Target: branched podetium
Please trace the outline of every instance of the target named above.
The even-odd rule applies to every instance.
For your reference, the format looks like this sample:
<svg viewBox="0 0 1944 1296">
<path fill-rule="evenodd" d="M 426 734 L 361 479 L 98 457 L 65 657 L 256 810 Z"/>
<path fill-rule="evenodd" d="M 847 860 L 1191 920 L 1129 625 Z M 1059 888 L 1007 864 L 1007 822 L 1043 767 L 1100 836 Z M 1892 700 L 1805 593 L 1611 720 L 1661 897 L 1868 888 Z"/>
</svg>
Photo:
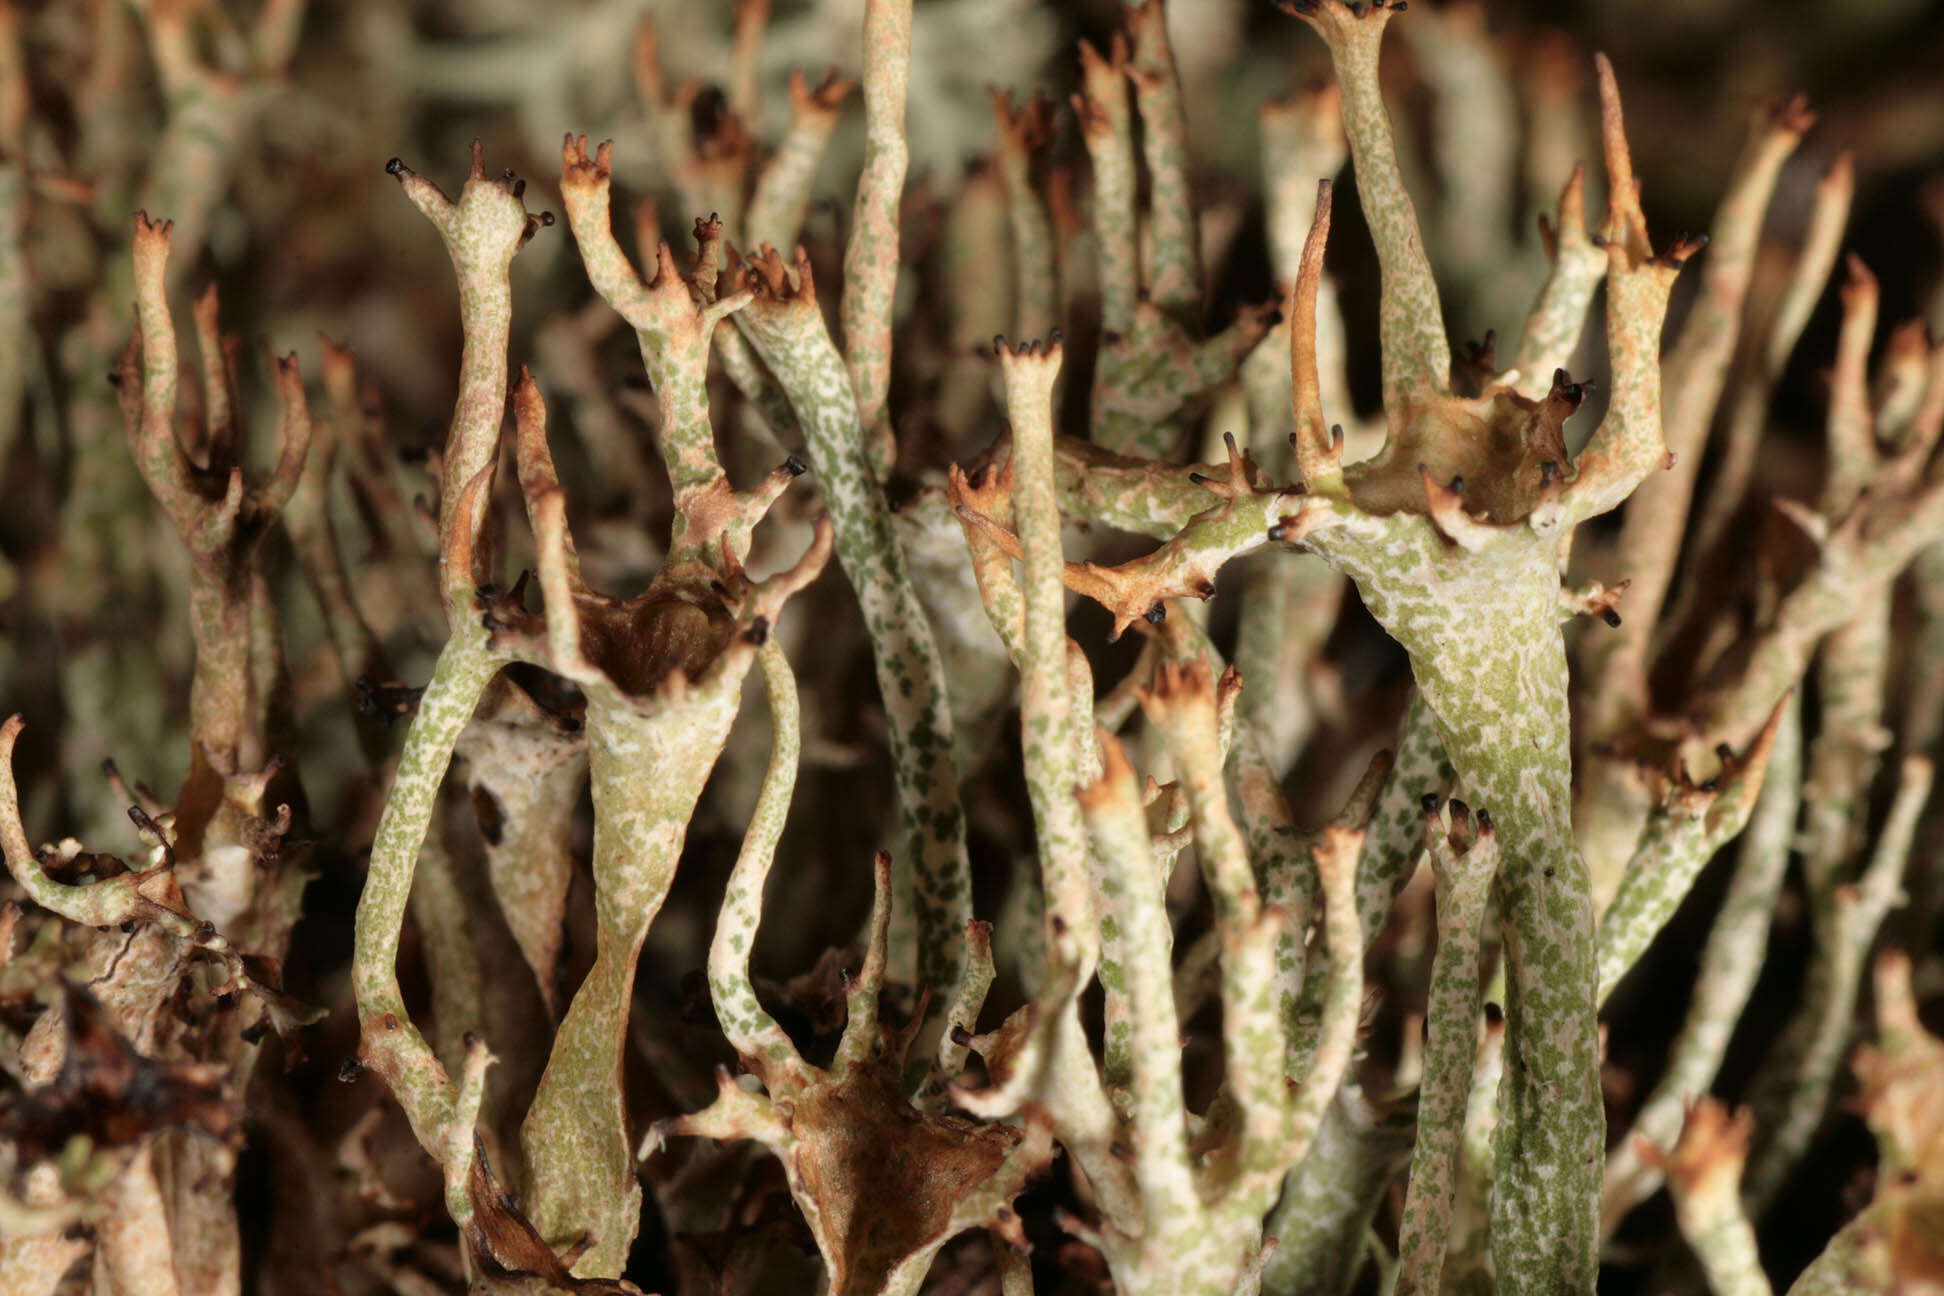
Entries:
<svg viewBox="0 0 1944 1296">
<path fill-rule="evenodd" d="M 1617 26 L 1615 59 L 1491 29 L 1477 5 L 1291 0 L 1246 50 L 1218 6 L 1126 0 L 1114 29 L 1058 58 L 1059 6 L 866 0 L 829 73 L 770 79 L 778 57 L 832 48 L 828 7 L 745 0 L 642 20 L 628 3 L 481 20 L 450 0 L 423 0 L 370 59 L 368 23 L 307 23 L 302 3 L 0 6 L 0 457 L 11 475 L 0 539 L 0 678 L 22 698 L 0 737 L 0 1293 L 755 1290 L 1346 1294 L 1368 1281 L 1405 1293 L 1592 1293 L 1601 1267 L 1661 1256 L 1646 1283 L 1765 1294 L 1763 1236 L 1847 1083 L 1878 1145 L 1874 1189 L 1801 1275 L 1798 1292 L 1917 1291 L 1944 1269 L 1944 1046 L 1922 1028 L 1944 917 L 1932 765 L 1944 726 L 1944 348 L 1913 322 L 1879 333 L 1878 249 L 1837 262 L 1857 175 L 1847 154 L 1796 184 L 1816 120 L 1799 96 L 1756 111 L 1707 233 L 1652 241 L 1613 64 L 1645 89 L 1656 51 Z M 1334 76 L 1260 108 L 1261 202 L 1216 180 L 1205 141 L 1312 31 Z M 1802 458 L 1784 372 L 1831 277 L 1839 306 L 1821 450 Z M 485 137 L 452 195 L 371 140 L 413 153 L 476 118 Z M 1392 21 L 1404 23 L 1412 133 L 1394 133 L 1379 62 Z M 278 338 L 295 319 L 345 336 L 253 366 L 228 326 Z M 484 160 L 558 148 L 560 229 L 529 182 Z M 1682 974 L 1671 947 L 1700 951 L 1673 1041 L 1642 1032 Z M 967 66 L 1001 46 L 1048 87 L 980 88 Z M 1655 142 L 1698 186 L 1711 174 L 1699 129 Z M 1377 268 L 1366 275 L 1339 177 L 1348 162 Z M 432 400 L 444 425 L 412 445 L 397 417 Z M 176 344 L 184 288 L 220 279 L 194 300 L 194 349 Z M 1779 1031 L 1738 1030 L 1759 981 Z M 1704 1097 L 1724 1073 L 1752 1075 L 1739 1108 Z M 618 146 L 560 116 L 607 112 Z M 1851 1050 L 1865 975 L 1875 1023 Z M 939 139 L 988 156 L 938 167 Z M 1846 121 L 1909 120 L 1866 101 Z M 616 186 L 643 200 L 615 230 Z"/>
</svg>

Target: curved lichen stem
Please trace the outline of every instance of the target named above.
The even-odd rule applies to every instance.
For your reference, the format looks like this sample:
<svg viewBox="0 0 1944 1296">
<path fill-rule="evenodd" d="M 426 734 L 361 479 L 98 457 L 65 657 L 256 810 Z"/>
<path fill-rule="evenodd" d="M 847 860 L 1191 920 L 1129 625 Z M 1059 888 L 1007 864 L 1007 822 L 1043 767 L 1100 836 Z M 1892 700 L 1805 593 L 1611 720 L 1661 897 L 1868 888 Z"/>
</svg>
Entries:
<svg viewBox="0 0 1944 1296">
<path fill-rule="evenodd" d="M 749 278 L 757 299 L 733 317 L 788 394 L 825 493 L 835 531 L 837 555 L 859 597 L 872 637 L 878 683 L 886 710 L 906 849 L 894 854 L 900 870 L 912 870 L 918 949 L 910 958 L 893 951 L 893 977 L 903 978 L 914 961 L 916 979 L 942 1002 L 957 982 L 971 900 L 970 869 L 953 752 L 953 723 L 935 637 L 911 582 L 909 568 L 872 466 L 850 381 L 818 310 L 808 256 L 800 251 L 790 275 L 774 252 L 759 259 Z"/>
<path fill-rule="evenodd" d="M 447 1075 L 409 1015 L 397 974 L 398 949 L 413 876 L 455 743 L 504 659 L 488 649 L 483 632 L 461 625 L 441 653 L 413 717 L 375 837 L 354 928 L 353 975 L 361 1031 L 360 1060 L 382 1077 L 406 1114 L 422 1147 L 438 1157 L 446 1146 L 456 1100 Z"/>
<path fill-rule="evenodd" d="M 736 1053 L 757 1063 L 773 1095 L 797 1078 L 804 1064 L 788 1036 L 758 1000 L 748 971 L 761 916 L 764 888 L 794 792 L 801 747 L 800 710 L 794 674 L 779 642 L 771 637 L 757 653 L 764 678 L 772 727 L 770 763 L 729 881 L 709 951 L 709 985 L 718 1020 Z"/>
</svg>

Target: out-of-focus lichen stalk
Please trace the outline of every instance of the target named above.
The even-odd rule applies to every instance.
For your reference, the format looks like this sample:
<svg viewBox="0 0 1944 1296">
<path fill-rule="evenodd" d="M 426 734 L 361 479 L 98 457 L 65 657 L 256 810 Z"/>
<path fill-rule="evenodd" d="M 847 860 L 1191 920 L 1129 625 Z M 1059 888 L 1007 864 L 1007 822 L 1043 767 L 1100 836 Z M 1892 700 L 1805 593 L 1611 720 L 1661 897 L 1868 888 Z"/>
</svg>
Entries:
<svg viewBox="0 0 1944 1296">
<path fill-rule="evenodd" d="M 223 928 L 249 907 L 255 880 L 254 862 L 242 856 L 204 850 L 204 836 L 222 798 L 221 779 L 262 769 L 269 755 L 268 722 L 279 662 L 265 660 L 266 639 L 276 639 L 274 619 L 260 617 L 261 592 L 253 558 L 261 537 L 290 501 L 298 487 L 311 441 L 311 421 L 294 355 L 277 358 L 275 378 L 282 406 L 278 458 L 267 482 L 246 490 L 238 445 L 227 417 L 235 402 L 215 325 L 215 296 L 205 297 L 206 405 L 211 421 L 204 438 L 205 470 L 199 474 L 178 443 L 175 425 L 179 377 L 175 332 L 165 295 L 172 226 L 136 214 L 133 253 L 139 333 L 123 356 L 115 380 L 138 469 L 190 552 L 190 624 L 197 651 L 190 695 L 190 777 L 176 831 L 184 856 L 200 861 L 186 876 L 196 907 Z"/>
<path fill-rule="evenodd" d="M 1052 134 L 1051 102 L 1035 96 L 1016 109 L 1009 94 L 995 88 L 990 92 L 999 136 L 998 162 L 1005 183 L 1011 236 L 1014 291 L 1013 335 L 1024 339 L 1047 337 L 1060 322 L 1058 281 L 1055 270 L 1053 237 L 1047 212 L 1032 181 L 1033 156 L 1044 148 Z"/>
<path fill-rule="evenodd" d="M 27 363 L 31 354 L 29 269 L 23 241 L 29 204 L 29 179 L 24 151 L 24 128 L 30 101 L 19 37 L 20 17 L 11 4 L 0 6 L 0 463 L 6 460 L 24 417 Z M 10 573 L 0 565 L 0 597 L 5 597 Z"/>
<path fill-rule="evenodd" d="M 1875 960 L 1874 985 L 1877 1043 L 1857 1050 L 1851 1064 L 1860 1088 L 1856 1103 L 1876 1138 L 1879 1156 L 1872 1202 L 1844 1227 L 1790 1289 L 1792 1296 L 1828 1296 L 1920 1284 L 1944 1262 L 1944 1251 L 1931 1224 L 1944 1199 L 1944 1095 L 1939 1092 L 1939 1078 L 1944 1075 L 1944 1043 L 1927 1031 L 1919 1018 L 1910 955 L 1888 949 Z"/>
<path fill-rule="evenodd" d="M 1731 1114 L 1721 1102 L 1704 1096 L 1690 1105 L 1677 1144 L 1670 1149 L 1651 1148 L 1648 1156 L 1664 1170 L 1674 1201 L 1679 1229 L 1700 1263 L 1715 1296 L 1770 1296 L 1772 1290 L 1763 1268 L 1750 1218 L 1743 1213 L 1739 1185 L 1754 1119 L 1747 1107 Z"/>
<path fill-rule="evenodd" d="M 1128 54 L 1125 36 L 1117 31 L 1105 59 L 1084 39 L 1079 45 L 1083 86 L 1072 100 L 1091 163 L 1093 224 L 1100 266 L 1100 316 L 1103 339 L 1132 330 L 1140 281 L 1135 155 L 1126 74 Z"/>
<path fill-rule="evenodd" d="M 250 66 L 235 73 L 212 67 L 198 48 L 198 35 L 192 28 L 197 10 L 187 5 L 159 4 L 145 8 L 151 49 L 169 117 L 157 145 L 140 201 L 149 209 L 170 212 L 180 227 L 184 253 L 178 273 L 187 272 L 202 244 L 209 219 L 227 191 L 230 169 L 241 138 L 272 91 L 295 48 L 308 0 L 267 0 L 246 38 Z"/>
<path fill-rule="evenodd" d="M 1840 152 L 1819 183 L 1802 242 L 1793 259 L 1786 284 L 1750 372 L 1735 385 L 1719 463 L 1696 525 L 1690 552 L 1704 559 L 1713 552 L 1740 508 L 1755 468 L 1776 387 L 1836 263 L 1854 192 L 1855 180 L 1852 154 Z"/>
<path fill-rule="evenodd" d="M 1234 663 L 1249 683 L 1241 698 L 1239 717 L 1278 778 L 1291 768 L 1318 721 L 1313 677 L 1322 647 L 1336 621 L 1346 582 L 1320 561 L 1265 553 L 1251 562 L 1241 604 Z M 1338 91 L 1332 86 L 1264 107 L 1261 118 L 1271 260 L 1278 284 L 1297 284 L 1304 247 L 1315 214 L 1317 181 L 1335 176 L 1346 157 Z M 1251 452 L 1273 479 L 1287 479 L 1293 468 L 1288 325 L 1285 318 L 1263 339 L 1242 366 L 1242 382 L 1248 398 Z M 1342 324 L 1333 280 L 1319 274 L 1315 276 L 1319 400 L 1323 410 L 1350 414 L 1344 377 Z"/>
<path fill-rule="evenodd" d="M 1127 70 L 1142 123 L 1142 145 L 1149 182 L 1149 219 L 1142 251 L 1142 278 L 1152 302 L 1164 311 L 1196 324 L 1203 296 L 1199 238 L 1188 173 L 1186 114 L 1168 33 L 1164 0 L 1129 0 L 1124 9 L 1132 48 Z"/>
<path fill-rule="evenodd" d="M 866 118 L 866 151 L 845 251 L 841 318 L 845 361 L 856 397 L 856 411 L 874 475 L 880 482 L 889 474 L 897 449 L 888 406 L 894 301 L 900 266 L 899 218 L 908 162 L 905 121 L 910 59 L 912 0 L 865 0 L 863 81 Z"/>
<path fill-rule="evenodd" d="M 917 982 L 940 996 L 949 994 L 962 964 L 964 924 L 971 919 L 970 871 L 953 754 L 952 718 L 936 643 L 917 596 L 868 452 L 854 391 L 819 313 L 807 255 L 798 255 L 792 280 L 779 257 L 760 258 L 752 275 L 757 300 L 734 318 L 788 394 L 823 489 L 836 533 L 837 555 L 861 602 L 871 631 L 878 681 L 888 720 L 906 851 L 899 854 L 913 871 L 918 950 L 893 952 L 894 975 L 914 964 Z"/>
<path fill-rule="evenodd" d="M 743 237 L 748 246 L 758 248 L 767 245 L 790 248 L 797 241 L 817 169 L 843 103 L 856 85 L 831 73 L 813 89 L 801 72 L 793 73 L 789 84 L 793 123 L 757 179 L 743 223 Z M 764 6 L 765 0 L 743 6 L 739 13 Z"/>
<path fill-rule="evenodd" d="M 393 678 L 382 647 L 353 596 L 345 572 L 331 504 L 331 487 L 340 445 L 356 439 L 360 414 L 354 358 L 349 350 L 320 338 L 331 417 L 315 431 L 303 475 L 282 515 L 304 576 L 323 613 L 326 633 L 343 688 L 354 707 L 359 696 L 358 679 L 379 682 Z M 379 731 L 372 725 L 359 725 L 359 743 L 368 763 L 376 769 L 383 761 Z"/>
<path fill-rule="evenodd" d="M 1361 1271 L 1365 1251 L 1360 1242 L 1392 1182 L 1409 1162 L 1416 1125 L 1411 1106 L 1376 1102 L 1354 1085 L 1346 1085 L 1337 1092 L 1319 1125 L 1308 1156 L 1290 1172 L 1278 1202 L 1264 1225 L 1264 1234 L 1277 1240 L 1262 1273 L 1262 1291 L 1273 1296 L 1345 1296 Z"/>
<path fill-rule="evenodd" d="M 1712 1084 L 1764 960 L 1776 900 L 1783 882 L 1802 797 L 1802 745 L 1800 702 L 1792 698 L 1784 711 L 1755 810 L 1739 850 L 1736 871 L 1704 949 L 1687 1015 L 1655 1087 L 1635 1114 L 1632 1129 L 1614 1147 L 1607 1160 L 1602 1193 L 1602 1232 L 1612 1234 L 1627 1213 L 1660 1185 L 1661 1170 L 1641 1154 L 1641 1146 L 1665 1147 L 1678 1138 L 1687 1104 Z"/>
<path fill-rule="evenodd" d="M 1781 168 L 1815 120 L 1800 98 L 1758 112 L 1751 122 L 1749 139 L 1716 212 L 1705 257 L 1700 295 L 1669 352 L 1663 378 L 1663 434 L 1671 460 L 1668 471 L 1652 476 L 1628 501 L 1618 548 L 1629 580 L 1625 619 L 1617 635 L 1603 637 L 1602 675 L 1594 691 L 1598 737 L 1606 737 L 1645 709 L 1646 651 L 1673 573 L 1711 421 L 1726 382 L 1763 223 Z"/>
<path fill-rule="evenodd" d="M 1822 1121 L 1831 1083 L 1847 1047 L 1853 1010 L 1871 944 L 1886 914 L 1896 901 L 1915 830 L 1930 791 L 1933 766 L 1924 756 L 1907 756 L 1902 763 L 1895 798 L 1866 869 L 1853 885 L 1834 877 L 1821 878 L 1811 896 L 1813 932 L 1817 941 L 1799 1006 L 1750 1087 L 1748 1101 L 1756 1114 L 1757 1140 L 1741 1189 L 1750 1214 L 1759 1217 L 1780 1191 Z"/>
<path fill-rule="evenodd" d="M 1438 266 L 1458 288 L 1457 297 L 1472 303 L 1473 318 L 1490 322 L 1517 308 L 1518 251 L 1512 240 L 1521 132 L 1516 97 L 1496 43 L 1487 36 L 1485 6 L 1474 1 L 1441 7 L 1405 25 L 1404 34 L 1431 97 L 1429 149 L 1441 189 L 1433 235 Z"/>
</svg>

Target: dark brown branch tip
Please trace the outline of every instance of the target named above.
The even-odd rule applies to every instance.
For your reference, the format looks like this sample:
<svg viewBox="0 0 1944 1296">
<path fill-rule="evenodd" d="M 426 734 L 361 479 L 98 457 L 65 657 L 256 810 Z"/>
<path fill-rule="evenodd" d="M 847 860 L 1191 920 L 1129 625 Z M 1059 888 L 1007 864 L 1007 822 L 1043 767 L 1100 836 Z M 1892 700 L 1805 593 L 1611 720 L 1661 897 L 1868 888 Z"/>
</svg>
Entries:
<svg viewBox="0 0 1944 1296">
<path fill-rule="evenodd" d="M 760 647 L 767 642 L 770 630 L 768 618 L 759 616 L 752 621 L 743 635 L 743 640 L 753 646 Z"/>
<path fill-rule="evenodd" d="M 1682 231 L 1664 253 L 1648 259 L 1650 264 L 1677 270 L 1681 268 L 1695 255 L 1707 246 L 1710 237 L 1705 233 L 1694 235 Z"/>
<path fill-rule="evenodd" d="M 384 168 L 386 173 L 396 178 L 401 178 L 411 173 L 409 167 L 398 157 L 394 156 L 387 161 Z"/>
<path fill-rule="evenodd" d="M 1151 625 L 1160 625 L 1165 621 L 1166 617 L 1165 603 L 1156 600 L 1143 614 L 1143 618 Z"/>
<path fill-rule="evenodd" d="M 1438 813 L 1442 805 L 1441 799 L 1435 792 L 1422 795 L 1420 803 L 1423 810 L 1427 815 L 1433 815 Z"/>
<path fill-rule="evenodd" d="M 398 719 L 410 715 L 415 711 L 425 688 L 408 686 L 398 681 L 375 682 L 363 675 L 355 681 L 360 713 L 379 716 L 388 726 Z"/>
<path fill-rule="evenodd" d="M 1613 628 L 1619 628 L 1622 624 L 1622 617 L 1617 611 L 1610 607 L 1602 610 L 1601 615 L 1606 624 Z"/>
</svg>

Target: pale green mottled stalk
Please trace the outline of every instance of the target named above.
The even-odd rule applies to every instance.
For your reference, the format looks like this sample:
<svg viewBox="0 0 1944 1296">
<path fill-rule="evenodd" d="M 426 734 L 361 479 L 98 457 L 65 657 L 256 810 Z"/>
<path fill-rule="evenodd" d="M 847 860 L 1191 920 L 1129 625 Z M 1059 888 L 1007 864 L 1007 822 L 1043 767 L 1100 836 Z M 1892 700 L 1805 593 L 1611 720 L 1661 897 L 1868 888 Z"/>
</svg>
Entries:
<svg viewBox="0 0 1944 1296">
<path fill-rule="evenodd" d="M 455 625 L 416 709 L 385 802 L 360 896 L 354 933 L 353 974 L 361 1030 L 360 1061 L 380 1075 L 405 1112 L 422 1147 L 430 1151 L 444 1147 L 456 1100 L 446 1073 L 411 1020 L 396 974 L 399 942 L 414 873 L 432 818 L 437 795 L 459 734 L 505 659 L 487 649 L 484 632 L 462 622 Z"/>
<path fill-rule="evenodd" d="M 1189 1158 L 1181 1074 L 1180 1027 L 1167 961 L 1153 954 L 1171 948 L 1173 939 L 1134 772 L 1117 740 L 1102 739 L 1104 772 L 1098 781 L 1080 795 L 1099 862 L 1098 879 L 1107 910 L 1100 922 L 1117 926 L 1121 944 L 1136 954 L 1119 973 L 1119 990 L 1128 1005 L 1127 1038 L 1119 1044 L 1127 1056 L 1132 1101 L 1129 1115 L 1134 1171 L 1145 1219 L 1160 1221 L 1192 1213 L 1197 1207 Z"/>
<path fill-rule="evenodd" d="M 463 533 L 468 537 L 467 553 L 477 544 L 487 505 L 485 491 L 469 494 L 465 488 L 495 465 L 508 391 L 507 340 L 513 314 L 509 276 L 512 259 L 541 225 L 552 221 L 528 215 L 513 183 L 486 179 L 482 151 L 475 141 L 471 172 L 456 202 L 395 158 L 387 166 L 407 196 L 434 225 L 451 256 L 458 282 L 463 344 L 457 394 L 442 456 L 440 584 L 450 627 L 467 618 L 474 573 L 450 569 L 456 552 L 448 542 Z M 471 514 L 463 519 L 455 511 L 468 499 Z"/>
<path fill-rule="evenodd" d="M 457 741 L 487 687 L 507 659 L 493 650 L 475 618 L 473 556 L 485 512 L 486 483 L 497 458 L 506 396 L 506 347 L 512 307 L 508 274 L 512 258 L 537 228 L 508 183 L 485 180 L 482 157 L 475 145 L 472 172 L 457 204 L 395 159 L 387 168 L 444 239 L 458 275 L 465 337 L 458 394 L 443 456 L 440 534 L 440 583 L 451 633 L 413 717 L 379 824 L 357 913 L 352 971 L 361 1031 L 360 1060 L 379 1073 L 404 1109 L 421 1146 L 436 1156 L 447 1146 L 456 1098 L 445 1072 L 410 1019 L 397 978 L 398 945 L 415 868 L 432 820 L 436 798 Z"/>
<path fill-rule="evenodd" d="M 952 718 L 932 629 L 912 587 L 886 504 L 870 464 L 849 378 L 818 313 L 807 259 L 797 260 L 795 285 L 768 291 L 735 318 L 790 397 L 835 526 L 837 556 L 857 592 L 873 642 L 878 681 L 887 714 L 906 850 L 894 853 L 900 868 L 915 869 L 919 982 L 941 996 L 951 993 L 962 961 L 964 924 L 970 919 L 970 872 L 953 758 Z M 784 283 L 779 263 L 775 283 Z"/>
<path fill-rule="evenodd" d="M 1133 46 L 1128 71 L 1142 125 L 1142 146 L 1149 183 L 1147 236 L 1143 244 L 1142 277 L 1151 301 L 1164 311 L 1193 320 L 1203 304 L 1199 232 L 1196 222 L 1187 159 L 1187 126 L 1180 85 L 1169 41 L 1164 0 L 1135 0 L 1124 8 Z"/>
<path fill-rule="evenodd" d="M 1357 909 L 1364 925 L 1366 946 L 1382 932 L 1398 894 L 1410 880 L 1424 854 L 1423 805 L 1427 797 L 1443 798 L 1457 777 L 1445 755 L 1435 715 L 1419 689 L 1413 693 L 1401 723 L 1392 770 L 1377 803 L 1357 872 Z"/>
<path fill-rule="evenodd" d="M 802 1062 L 791 1041 L 759 1001 L 747 974 L 761 917 L 764 888 L 794 791 L 801 746 L 799 708 L 794 675 L 778 641 L 768 639 L 758 654 L 768 696 L 772 730 L 769 766 L 729 881 L 709 951 L 709 985 L 718 1020 L 730 1043 L 742 1057 L 761 1058 L 773 1087 Z"/>
<path fill-rule="evenodd" d="M 1020 643 L 1021 703 L 1025 767 L 1046 894 L 1049 947 L 1062 959 L 1089 970 L 1098 952 L 1086 871 L 1086 834 L 1072 791 L 1078 786 L 1079 717 L 1067 683 L 1064 560 L 1055 484 L 1051 399 L 1063 355 L 1059 342 L 1002 348 L 1000 357 L 1013 433 L 1013 515 L 1022 549 L 1024 630 Z"/>
<path fill-rule="evenodd" d="M 608 684 L 589 687 L 587 726 L 595 829 L 592 867 L 595 884 L 596 956 L 560 1025 L 543 1079 L 521 1130 L 530 1186 L 528 1214 L 543 1237 L 563 1246 L 590 1232 L 594 1243 L 574 1267 L 584 1274 L 611 1276 L 620 1273 L 639 1221 L 640 1199 L 620 1077 L 627 1019 L 639 950 L 672 880 L 696 802 L 736 714 L 741 673 L 717 669 L 711 678 L 687 687 L 687 697 L 629 700 Z"/>
<path fill-rule="evenodd" d="M 894 298 L 900 267 L 899 217 L 908 161 L 905 127 L 913 0 L 865 0 L 863 79 L 866 121 L 865 159 L 851 216 L 850 233 L 845 252 L 841 317 L 845 360 L 855 394 L 855 411 L 877 481 L 888 475 L 895 449 L 888 407 Z"/>
<path fill-rule="evenodd" d="M 1436 814 L 1427 816 L 1427 834 L 1436 883 L 1438 938 L 1425 1012 L 1428 1029 L 1419 1088 L 1418 1131 L 1399 1234 L 1396 1296 L 1437 1292 L 1453 1218 L 1457 1156 L 1462 1139 L 1475 1059 L 1479 992 L 1479 941 L 1497 861 L 1496 841 L 1486 808 L 1479 809 L 1476 839 L 1460 840 L 1472 830 L 1453 802 L 1449 835 Z"/>
<path fill-rule="evenodd" d="M 1441 1291 L 1462 1296 L 1490 1296 L 1497 1288 L 1491 1271 L 1489 1218 L 1493 1168 L 1492 1146 L 1498 1120 L 1498 1093 L 1503 1075 L 1505 1020 L 1494 1004 L 1489 1006 L 1479 1033 L 1471 1086 L 1465 1111 L 1454 1193 L 1451 1230 L 1446 1242 Z"/>
<path fill-rule="evenodd" d="M 1278 1243 L 1263 1269 L 1262 1290 L 1272 1296 L 1346 1296 L 1363 1267 L 1362 1239 L 1393 1180 L 1409 1161 L 1415 1124 L 1410 1106 L 1376 1105 L 1354 1086 L 1344 1086 L 1330 1103 L 1306 1158 L 1289 1173 L 1281 1197 L 1263 1228 Z"/>
<path fill-rule="evenodd" d="M 1128 54 L 1124 37 L 1116 33 L 1106 59 L 1084 40 L 1079 46 L 1083 87 L 1073 100 L 1092 167 L 1092 202 L 1094 230 L 1100 263 L 1101 321 L 1103 336 L 1125 333 L 1133 328 L 1140 282 L 1135 157 L 1131 116 L 1125 74 Z"/>
<path fill-rule="evenodd" d="M 1384 406 L 1393 426 L 1404 417 L 1409 404 L 1421 391 L 1445 391 L 1451 363 L 1437 286 L 1423 252 L 1423 238 L 1414 207 L 1403 182 L 1378 77 L 1378 46 L 1397 7 L 1375 4 L 1354 11 L 1340 0 L 1322 0 L 1296 9 L 1327 43 L 1342 95 L 1343 118 L 1363 210 L 1377 248 L 1382 277 L 1380 316 Z"/>
</svg>

